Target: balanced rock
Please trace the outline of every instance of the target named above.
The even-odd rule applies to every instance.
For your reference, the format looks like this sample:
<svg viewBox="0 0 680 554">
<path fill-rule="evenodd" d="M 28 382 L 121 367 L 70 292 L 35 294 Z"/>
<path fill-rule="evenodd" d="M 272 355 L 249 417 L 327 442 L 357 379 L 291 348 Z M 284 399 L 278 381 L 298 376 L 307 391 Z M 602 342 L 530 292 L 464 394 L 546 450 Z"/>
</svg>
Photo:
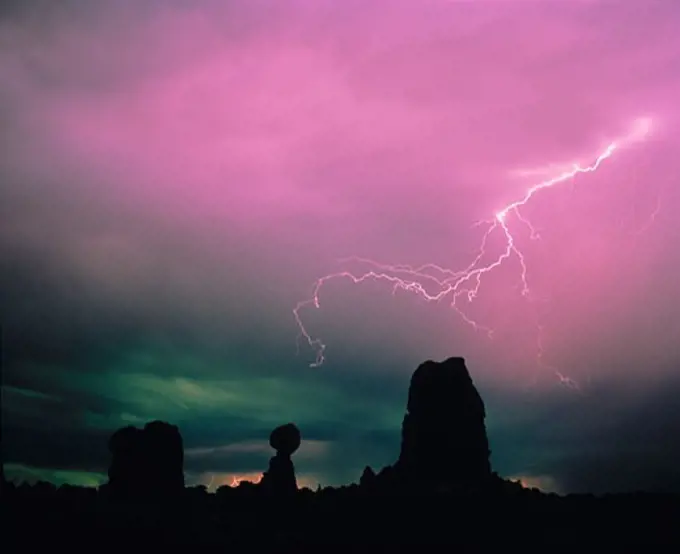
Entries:
<svg viewBox="0 0 680 554">
<path fill-rule="evenodd" d="M 261 483 L 264 489 L 272 493 L 279 495 L 285 495 L 297 492 L 297 484 L 294 466 L 291 459 L 292 454 L 298 449 L 301 443 L 301 435 L 299 430 L 293 423 L 288 423 L 273 430 L 270 436 L 270 444 L 276 451 L 276 455 L 270 459 L 268 471 L 264 472 Z"/>
<path fill-rule="evenodd" d="M 280 426 L 272 431 L 269 442 L 271 447 L 279 453 L 290 457 L 299 447 L 301 443 L 301 435 L 299 429 L 292 423 L 288 423 L 288 424 Z"/>
</svg>

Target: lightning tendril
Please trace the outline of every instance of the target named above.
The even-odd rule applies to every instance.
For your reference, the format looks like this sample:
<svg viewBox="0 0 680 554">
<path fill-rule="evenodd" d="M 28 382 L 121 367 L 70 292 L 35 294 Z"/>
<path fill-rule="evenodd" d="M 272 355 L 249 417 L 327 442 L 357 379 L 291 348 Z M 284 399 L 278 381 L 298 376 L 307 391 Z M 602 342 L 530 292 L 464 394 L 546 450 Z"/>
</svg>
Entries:
<svg viewBox="0 0 680 554">
<path fill-rule="evenodd" d="M 429 302 L 440 301 L 450 296 L 450 305 L 465 322 L 477 330 L 484 330 L 491 338 L 493 330 L 468 316 L 458 305 L 459 298 L 463 297 L 470 303 L 478 296 L 484 277 L 500 267 L 513 256 L 519 263 L 522 295 L 526 297 L 530 293 L 527 262 L 511 231 L 510 221 L 514 219 L 529 229 L 531 239 L 539 239 L 538 234 L 528 219 L 520 211 L 538 194 L 572 179 L 578 175 L 596 172 L 604 162 L 612 157 L 623 146 L 644 139 L 649 132 L 651 121 L 648 117 L 635 120 L 632 131 L 607 145 L 594 159 L 590 165 L 573 164 L 572 168 L 531 186 L 522 196 L 495 212 L 493 219 L 479 221 L 474 225 L 488 225 L 482 237 L 477 255 L 468 266 L 458 272 L 430 263 L 418 266 L 383 264 L 370 259 L 357 257 L 347 258 L 341 261 L 346 262 L 351 260 L 365 264 L 369 267 L 368 271 L 358 274 L 345 270 L 325 275 L 314 282 L 311 296 L 297 303 L 293 312 L 299 331 L 298 340 L 304 338 L 316 356 L 310 367 L 318 367 L 324 364 L 326 345 L 320 338 L 311 335 L 303 321 L 301 311 L 307 307 L 320 308 L 319 296 L 324 284 L 332 280 L 347 279 L 356 284 L 371 280 L 388 283 L 394 291 L 401 290 L 416 294 Z M 539 364 L 552 370 L 562 384 L 577 389 L 579 384 L 556 368 L 543 364 L 542 326 L 539 335 L 538 352 Z M 487 244 L 492 235 L 500 235 L 504 242 L 502 252 L 489 263 L 481 263 L 487 256 Z"/>
</svg>

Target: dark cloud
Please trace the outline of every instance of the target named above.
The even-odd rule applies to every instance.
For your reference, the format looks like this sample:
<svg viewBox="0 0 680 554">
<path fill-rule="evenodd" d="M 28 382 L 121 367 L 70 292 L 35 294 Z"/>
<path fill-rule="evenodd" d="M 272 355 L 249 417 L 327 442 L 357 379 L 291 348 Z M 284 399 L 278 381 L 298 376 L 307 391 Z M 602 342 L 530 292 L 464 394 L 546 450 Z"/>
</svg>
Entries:
<svg viewBox="0 0 680 554">
<path fill-rule="evenodd" d="M 577 438 L 578 456 L 573 453 L 577 450 L 566 451 L 555 467 L 554 473 L 560 475 L 565 490 L 600 493 L 639 490 L 648 490 L 657 492 L 680 491 L 680 472 L 677 461 L 680 457 L 680 446 L 677 439 L 680 432 L 680 410 L 676 399 L 680 391 L 680 384 L 675 380 L 660 387 L 657 382 L 652 388 L 641 386 L 633 398 L 623 399 L 615 397 L 616 403 L 590 415 L 589 424 L 582 427 Z"/>
</svg>

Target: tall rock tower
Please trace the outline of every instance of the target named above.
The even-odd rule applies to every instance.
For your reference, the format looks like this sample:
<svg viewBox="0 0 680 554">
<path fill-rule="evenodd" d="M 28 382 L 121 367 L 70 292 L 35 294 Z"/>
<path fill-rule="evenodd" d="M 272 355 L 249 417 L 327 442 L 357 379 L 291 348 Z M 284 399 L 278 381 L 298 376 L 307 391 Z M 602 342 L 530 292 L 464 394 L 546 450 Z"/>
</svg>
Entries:
<svg viewBox="0 0 680 554">
<path fill-rule="evenodd" d="M 463 486 L 483 484 L 491 475 L 490 453 L 485 424 L 485 409 L 483 401 L 473 383 L 463 358 L 453 357 L 441 362 L 426 361 L 417 368 L 412 377 L 408 397 L 407 412 L 403 420 L 401 452 L 394 469 L 401 480 L 421 485 Z"/>
</svg>

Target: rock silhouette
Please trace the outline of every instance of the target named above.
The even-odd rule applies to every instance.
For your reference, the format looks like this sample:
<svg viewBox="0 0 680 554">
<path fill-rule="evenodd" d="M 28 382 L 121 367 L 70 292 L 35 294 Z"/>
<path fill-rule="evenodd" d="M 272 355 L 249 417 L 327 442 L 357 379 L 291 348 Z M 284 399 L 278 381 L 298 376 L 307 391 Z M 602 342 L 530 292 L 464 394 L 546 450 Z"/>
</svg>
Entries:
<svg viewBox="0 0 680 554">
<path fill-rule="evenodd" d="M 368 488 L 374 486 L 376 482 L 377 476 L 373 470 L 370 466 L 366 466 L 360 478 L 360 482 L 359 483 L 361 487 Z"/>
<path fill-rule="evenodd" d="M 182 469 L 182 439 L 176 426 L 154 421 L 143 428 L 125 427 L 112 434 L 109 443 L 112 455 L 108 485 L 95 489 L 39 482 L 34 485 L 5 482 L 0 503 L 0 552 L 51 551 L 62 546 L 72 551 L 89 551 L 103 542 L 113 551 L 145 551 L 304 552 L 325 548 L 330 539 L 343 550 L 416 550 L 438 545 L 453 551 L 493 552 L 508 549 L 526 551 L 582 550 L 629 551 L 632 545 L 659 546 L 667 547 L 680 545 L 680 530 L 672 514 L 680 513 L 680 495 L 641 493 L 597 496 L 548 494 L 490 475 L 489 453 L 484 426 L 484 406 L 460 357 L 440 363 L 424 362 L 413 375 L 402 433 L 402 447 L 398 462 L 376 473 L 366 465 L 359 485 L 297 490 L 291 456 L 301 444 L 300 432 L 292 423 L 273 430 L 269 442 L 277 451 L 262 482 L 277 495 L 262 494 L 262 487 L 245 481 L 238 488 L 224 484 L 211 494 L 203 484 L 184 489 Z M 470 490 L 451 483 L 481 483 L 489 476 L 498 486 Z M 128 493 L 133 501 L 122 505 L 109 501 L 111 492 Z M 164 501 L 139 502 L 147 492 Z"/>
<path fill-rule="evenodd" d="M 426 361 L 417 368 L 412 377 L 408 395 L 407 412 L 403 420 L 401 452 L 395 467 L 399 479 L 425 486 L 443 487 L 482 484 L 491 476 L 490 453 L 484 420 L 485 408 L 482 399 L 474 385 L 467 369 L 464 358 L 452 357 L 442 362 Z"/>
<path fill-rule="evenodd" d="M 0 459 L 0 493 L 1 495 L 4 489 L 5 489 L 6 485 L 7 482 L 5 478 L 4 467 L 4 459 Z"/>
<path fill-rule="evenodd" d="M 142 430 L 132 426 L 122 428 L 113 433 L 109 441 L 109 449 L 111 453 L 111 461 L 108 473 L 109 478 L 108 489 L 112 497 L 130 500 L 144 497 L 158 499 L 179 494 L 184 488 L 183 460 L 184 456 L 182 436 L 176 426 L 160 421 L 154 421 L 146 424 Z"/>
<path fill-rule="evenodd" d="M 141 430 L 133 426 L 129 426 L 119 429 L 113 433 L 109 440 L 109 450 L 111 454 L 111 460 L 108 472 L 109 481 L 107 489 L 114 498 L 121 499 L 131 499 L 143 486 L 143 472 L 140 463 L 142 458 L 141 447 Z"/>
<path fill-rule="evenodd" d="M 171 494 L 184 489 L 184 474 L 183 470 L 184 460 L 183 442 L 178 427 L 161 421 L 153 421 L 145 425 L 143 438 L 147 469 L 146 481 L 151 494 L 155 496 L 161 496 L 167 492 Z"/>
<path fill-rule="evenodd" d="M 301 435 L 299 429 L 292 423 L 288 423 L 288 424 L 280 426 L 272 431 L 269 442 L 271 447 L 275 449 L 279 453 L 290 456 L 298 449 L 301 443 Z"/>
<path fill-rule="evenodd" d="M 269 492 L 276 494 L 289 494 L 297 492 L 297 484 L 294 467 L 291 458 L 292 454 L 298 449 L 301 443 L 301 435 L 299 429 L 292 422 L 278 427 L 271 432 L 269 443 L 276 451 L 276 455 L 270 459 L 268 471 L 264 472 L 261 483 L 263 488 Z"/>
</svg>

